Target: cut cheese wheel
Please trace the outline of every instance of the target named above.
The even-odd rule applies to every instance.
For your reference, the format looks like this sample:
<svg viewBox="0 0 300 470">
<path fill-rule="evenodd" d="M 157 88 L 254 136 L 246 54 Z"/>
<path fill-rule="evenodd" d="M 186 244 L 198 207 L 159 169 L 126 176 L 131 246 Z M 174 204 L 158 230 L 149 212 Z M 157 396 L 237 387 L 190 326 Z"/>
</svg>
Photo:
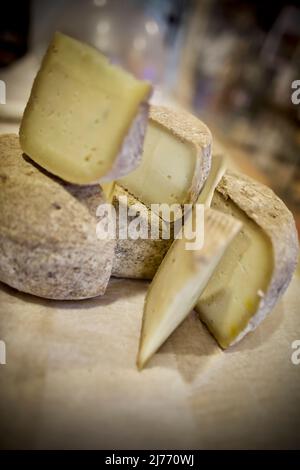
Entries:
<svg viewBox="0 0 300 470">
<path fill-rule="evenodd" d="M 135 205 L 139 208 L 140 216 L 145 219 L 145 223 L 149 223 L 152 219 L 155 227 L 160 226 L 160 237 L 157 239 L 144 239 L 134 240 L 129 238 L 125 239 L 117 239 L 116 254 L 113 269 L 113 276 L 118 277 L 148 279 L 153 279 L 154 275 L 162 261 L 174 238 L 168 239 L 162 239 L 162 227 L 167 227 L 167 222 L 163 221 L 158 215 L 150 211 L 150 209 L 129 193 L 117 184 L 114 190 L 114 203 L 117 213 L 117 221 L 118 221 L 120 207 L 124 206 L 124 202 L 120 205 L 118 201 L 118 196 L 126 196 L 129 206 Z M 198 202 L 203 204 L 207 207 L 210 206 L 213 193 L 224 173 L 226 165 L 226 159 L 221 153 L 212 154 L 211 170 L 198 199 Z M 172 233 L 173 228 L 171 223 L 170 232 Z"/>
<path fill-rule="evenodd" d="M 204 223 L 205 234 L 203 248 L 195 250 L 187 249 L 187 236 L 175 240 L 159 268 L 149 288 L 145 302 L 141 336 L 137 362 L 138 367 L 142 368 L 145 364 L 184 319 L 196 304 L 198 299 L 231 241 L 241 228 L 241 223 L 230 217 L 207 208 L 205 212 Z M 194 223 L 193 219 L 197 211 L 193 210 L 192 215 L 186 224 Z"/>
<path fill-rule="evenodd" d="M 98 239 L 97 234 L 98 219 L 96 215 L 97 207 L 105 202 L 99 186 L 80 186 L 66 183 L 45 171 L 41 171 L 28 157 L 23 155 L 17 134 L 0 136 L 0 281 L 23 292 L 50 299 L 76 300 L 93 297 L 104 294 L 110 277 L 114 258 L 115 239 Z"/>
<path fill-rule="evenodd" d="M 247 176 L 227 171 L 221 182 L 213 198 L 212 207 L 232 216 L 243 223 L 243 228 L 227 251 L 200 298 L 197 305 L 201 320 L 205 323 L 220 345 L 225 348 L 239 341 L 250 331 L 256 328 L 271 310 L 285 290 L 289 283 L 296 266 L 298 254 L 298 238 L 293 216 L 281 200 L 267 187 L 254 181 Z"/>
<path fill-rule="evenodd" d="M 35 80 L 20 128 L 20 140 L 23 151 L 42 167 L 65 180 L 72 183 L 87 184 L 115 179 L 131 171 L 138 165 L 141 155 L 148 114 L 147 100 L 151 90 L 150 84 L 136 79 L 118 67 L 111 65 L 105 57 L 95 49 L 74 39 L 57 32 L 43 60 L 41 68 Z"/>
<path fill-rule="evenodd" d="M 197 199 L 210 170 L 211 160 L 211 134 L 207 126 L 194 116 L 186 112 L 158 106 L 151 106 L 149 124 L 147 129 L 141 163 L 136 170 L 125 177 L 118 180 L 119 184 L 125 188 L 141 202 L 149 207 L 152 204 L 174 204 L 180 207 L 169 217 L 161 213 L 154 207 L 151 208 L 167 221 L 182 217 L 181 204 L 195 203 Z"/>
<path fill-rule="evenodd" d="M 168 227 L 166 223 L 159 216 L 152 212 L 146 207 L 120 186 L 116 185 L 114 189 L 113 203 L 116 211 L 117 222 L 116 226 L 117 230 L 117 239 L 112 274 L 114 277 L 145 279 L 152 279 L 158 267 L 162 261 L 173 240 L 173 236 L 172 227 Z M 129 215 L 130 207 L 135 209 L 136 215 L 144 226 L 148 228 L 148 238 L 140 238 L 136 239 L 126 236 L 120 236 L 119 229 L 123 230 L 125 223 L 129 228 L 131 223 L 135 223 L 134 212 L 131 213 L 134 215 Z M 170 238 L 162 238 L 163 229 L 170 230 Z M 155 238 L 151 239 L 151 226 L 153 233 L 158 235 Z"/>
<path fill-rule="evenodd" d="M 120 196 L 127 196 L 129 206 L 136 205 L 139 207 L 140 215 L 145 218 L 145 223 L 148 223 L 152 219 L 155 226 L 160 226 L 160 239 L 144 239 L 135 240 L 129 239 L 117 239 L 116 254 L 113 269 L 113 276 L 129 278 L 152 279 L 163 259 L 168 249 L 173 241 L 173 239 L 162 239 L 162 226 L 166 227 L 166 222 L 160 218 L 147 207 L 118 185 L 115 186 L 114 203 L 117 213 L 117 219 L 118 221 L 120 205 L 116 199 Z M 198 199 L 198 202 L 203 204 L 208 208 L 210 205 L 213 194 L 224 173 L 226 165 L 226 160 L 222 153 L 217 153 L 212 155 L 211 170 Z"/>
</svg>

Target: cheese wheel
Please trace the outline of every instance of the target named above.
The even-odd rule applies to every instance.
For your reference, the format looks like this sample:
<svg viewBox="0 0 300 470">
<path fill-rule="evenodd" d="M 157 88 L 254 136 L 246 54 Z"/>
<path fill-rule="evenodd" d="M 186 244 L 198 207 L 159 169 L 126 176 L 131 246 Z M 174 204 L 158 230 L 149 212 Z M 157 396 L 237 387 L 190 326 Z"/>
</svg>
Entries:
<svg viewBox="0 0 300 470">
<path fill-rule="evenodd" d="M 17 135 L 1 135 L 0 140 L 0 280 L 12 287 L 24 292 L 51 299 L 82 299 L 104 294 L 110 277 L 114 258 L 115 240 L 99 240 L 96 234 L 97 222 L 96 211 L 98 206 L 104 202 L 100 186 L 78 186 L 66 183 L 54 177 L 39 168 L 22 153 Z"/>
</svg>

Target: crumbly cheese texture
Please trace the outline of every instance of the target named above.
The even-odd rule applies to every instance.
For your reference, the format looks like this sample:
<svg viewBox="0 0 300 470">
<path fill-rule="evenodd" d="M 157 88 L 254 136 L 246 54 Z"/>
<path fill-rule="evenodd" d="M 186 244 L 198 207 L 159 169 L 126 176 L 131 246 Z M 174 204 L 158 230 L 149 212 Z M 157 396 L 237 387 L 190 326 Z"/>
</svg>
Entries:
<svg viewBox="0 0 300 470">
<path fill-rule="evenodd" d="M 225 348 L 239 341 L 250 331 L 256 328 L 259 324 L 271 310 L 285 290 L 290 281 L 296 265 L 298 254 L 298 239 L 294 221 L 292 215 L 282 201 L 268 188 L 254 181 L 246 176 L 227 171 L 224 176 L 213 198 L 212 207 L 222 212 L 230 214 L 243 223 L 243 228 L 229 248 L 200 298 L 196 306 L 201 318 L 206 324 L 220 345 Z"/>
<path fill-rule="evenodd" d="M 148 119 L 142 104 L 147 100 L 151 90 L 150 84 L 136 79 L 118 67 L 111 65 L 105 57 L 95 49 L 74 39 L 57 32 L 43 60 L 42 65 L 35 80 L 20 128 L 20 140 L 23 151 L 43 168 L 69 182 L 81 184 L 93 183 L 108 175 L 112 168 L 114 180 L 124 171 L 116 172 L 116 162 L 119 154 L 131 162 L 130 168 L 125 167 L 125 174 L 137 165 L 139 156 L 131 160 L 131 155 L 136 153 L 136 149 L 128 149 L 129 158 L 121 149 L 139 112 L 143 115 L 143 123 Z M 143 138 L 143 126 L 136 123 L 134 135 L 137 147 L 141 150 Z M 117 165 L 117 169 L 123 165 Z"/>
<path fill-rule="evenodd" d="M 181 205 L 185 203 L 194 203 L 208 175 L 211 162 L 211 134 L 207 127 L 195 117 L 184 111 L 179 111 L 163 107 L 151 106 L 150 111 L 150 119 L 145 138 L 142 160 L 137 169 L 117 182 L 144 204 L 174 204 Z M 181 215 L 181 208 L 177 214 Z"/>
<path fill-rule="evenodd" d="M 150 286 L 145 301 L 143 322 L 137 363 L 139 368 L 143 367 L 149 359 L 184 319 L 193 308 L 229 244 L 241 227 L 241 223 L 230 217 L 207 208 L 205 212 L 204 223 L 205 236 L 203 246 L 196 250 L 188 250 L 186 246 L 187 240 L 185 236 L 181 239 L 176 239 L 162 262 Z M 191 217 L 187 223 L 192 223 Z M 196 214 L 193 210 L 192 218 Z"/>
</svg>

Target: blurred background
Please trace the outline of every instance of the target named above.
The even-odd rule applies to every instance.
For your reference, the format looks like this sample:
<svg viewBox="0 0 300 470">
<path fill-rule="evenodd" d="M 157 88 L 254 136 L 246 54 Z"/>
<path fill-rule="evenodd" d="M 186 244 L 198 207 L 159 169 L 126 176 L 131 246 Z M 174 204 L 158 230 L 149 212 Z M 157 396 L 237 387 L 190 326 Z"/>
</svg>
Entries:
<svg viewBox="0 0 300 470">
<path fill-rule="evenodd" d="M 293 82 L 300 79 L 300 3 L 295 0 L 264 2 L 260 0 L 40 0 L 5 1 L 1 1 L 0 33 L 0 80 L 6 84 L 6 105 L 0 99 L 0 132 L 16 131 L 42 56 L 55 30 L 59 30 L 92 44 L 111 58 L 112 62 L 119 63 L 139 77 L 151 80 L 155 86 L 153 101 L 186 107 L 206 121 L 211 128 L 216 142 L 224 148 L 232 164 L 272 187 L 285 201 L 294 213 L 300 230 L 300 90 L 296 101 L 292 103 Z"/>
</svg>

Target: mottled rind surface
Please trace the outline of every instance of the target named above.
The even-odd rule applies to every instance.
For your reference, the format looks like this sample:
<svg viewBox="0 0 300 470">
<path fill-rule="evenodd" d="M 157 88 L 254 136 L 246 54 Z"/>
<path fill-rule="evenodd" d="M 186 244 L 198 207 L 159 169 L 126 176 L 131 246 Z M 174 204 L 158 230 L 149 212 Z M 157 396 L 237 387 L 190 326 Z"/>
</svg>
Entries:
<svg viewBox="0 0 300 470">
<path fill-rule="evenodd" d="M 99 186 L 77 186 L 63 182 L 36 167 L 28 158 L 23 156 L 17 135 L 1 135 L 0 140 L 0 280 L 5 283 L 21 291 L 50 299 L 82 299 L 104 294 L 111 272 L 114 254 L 115 240 L 98 240 L 96 234 L 96 209 L 103 200 Z"/>
<path fill-rule="evenodd" d="M 187 142 L 195 148 L 198 156 L 194 175 L 188 196 L 184 203 L 195 203 L 209 173 L 211 165 L 212 137 L 209 128 L 199 119 L 188 112 L 183 110 L 178 110 L 162 106 L 151 105 L 150 108 L 150 119 L 160 125 L 166 127 L 169 131 L 183 142 Z"/>
<path fill-rule="evenodd" d="M 139 110 L 130 127 L 127 134 L 124 139 L 121 148 L 111 169 L 105 177 L 100 178 L 99 183 L 103 182 L 115 180 L 126 175 L 137 168 L 141 160 L 145 135 L 148 122 L 149 109 L 149 105 L 146 101 L 139 106 Z"/>
<path fill-rule="evenodd" d="M 261 227 L 270 240 L 272 245 L 274 262 L 273 265 L 273 271 L 268 289 L 260 301 L 259 306 L 255 315 L 250 320 L 247 326 L 235 339 L 233 344 L 239 341 L 249 332 L 255 329 L 260 323 L 271 311 L 274 306 L 289 284 L 297 264 L 299 246 L 298 245 L 298 237 L 294 219 L 292 214 L 283 202 L 271 189 L 264 185 L 255 181 L 247 176 L 238 172 L 227 171 L 216 189 L 226 200 L 230 199 L 251 219 Z"/>
<path fill-rule="evenodd" d="M 144 279 L 152 279 L 156 271 L 163 259 L 174 238 L 165 240 L 161 238 L 154 240 L 150 238 L 146 239 L 122 239 L 118 238 L 116 246 L 112 275 L 116 277 Z M 113 202 L 117 216 L 117 233 L 119 233 L 119 218 L 120 208 L 123 204 L 123 209 L 125 210 L 134 205 L 138 211 L 140 216 L 144 219 L 145 223 L 149 224 L 150 216 L 150 211 L 145 205 L 141 203 L 121 187 L 116 184 Z M 159 217 L 152 213 L 153 224 L 159 228 L 163 222 Z M 122 202 L 120 207 L 119 196 L 127 196 L 127 205 Z M 134 217 L 127 216 L 126 220 L 128 224 L 132 221 Z"/>
</svg>

